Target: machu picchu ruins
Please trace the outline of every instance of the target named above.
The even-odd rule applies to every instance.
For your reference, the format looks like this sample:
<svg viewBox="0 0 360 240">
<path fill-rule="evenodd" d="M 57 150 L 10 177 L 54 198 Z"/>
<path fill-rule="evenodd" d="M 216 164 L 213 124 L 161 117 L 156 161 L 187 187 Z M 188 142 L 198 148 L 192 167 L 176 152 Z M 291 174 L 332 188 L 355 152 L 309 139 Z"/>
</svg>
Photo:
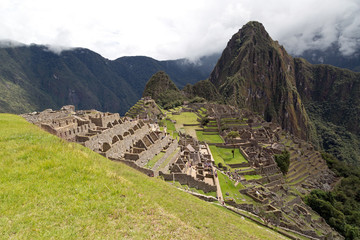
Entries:
<svg viewBox="0 0 360 240">
<path fill-rule="evenodd" d="M 76 142 L 111 160 L 121 162 L 130 166 L 150 177 L 159 177 L 171 184 L 177 183 L 179 188 L 194 189 L 197 196 L 208 201 L 217 201 L 225 207 L 238 209 L 234 211 L 245 211 L 260 217 L 264 222 L 315 239 L 323 239 L 332 235 L 334 231 L 313 211 L 300 198 L 314 188 L 329 190 L 337 180 L 324 161 L 312 145 L 282 130 L 280 126 L 265 121 L 257 115 L 247 110 L 224 105 L 205 103 L 196 103 L 184 105 L 177 109 L 168 111 L 160 110 L 151 98 L 144 98 L 139 101 L 138 106 L 151 105 L 150 111 L 140 111 L 140 107 L 134 107 L 127 116 L 123 117 L 116 113 L 104 113 L 94 110 L 77 110 L 71 105 L 65 106 L 58 111 L 48 110 L 23 115 L 28 121 L 57 136 L 71 142 Z M 290 164 L 287 174 L 283 175 L 274 159 L 276 154 L 281 154 L 285 149 L 290 155 Z M 186 113 L 196 117 L 196 123 L 179 123 L 173 119 Z M 237 192 L 222 192 L 223 182 L 233 185 Z M 170 126 L 177 126 L 181 124 L 180 129 L 170 130 Z M 205 139 L 213 137 L 219 138 L 218 142 Z M 219 163 L 219 156 L 229 157 Z M 229 135 L 230 132 L 236 132 L 235 137 Z M 200 132 L 204 139 L 198 140 Z M 234 161 L 236 155 L 239 161 Z"/>
</svg>

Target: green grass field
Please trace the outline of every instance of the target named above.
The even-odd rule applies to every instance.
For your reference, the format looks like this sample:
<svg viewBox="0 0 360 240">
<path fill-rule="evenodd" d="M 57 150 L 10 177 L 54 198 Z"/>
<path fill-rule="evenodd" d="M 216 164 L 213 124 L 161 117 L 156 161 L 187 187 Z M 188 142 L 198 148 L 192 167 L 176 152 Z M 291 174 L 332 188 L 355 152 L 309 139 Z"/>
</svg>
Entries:
<svg viewBox="0 0 360 240">
<path fill-rule="evenodd" d="M 178 137 L 178 132 L 176 130 L 174 123 L 169 120 L 163 120 L 165 121 L 165 125 L 167 128 L 167 132 L 169 132 L 171 136 L 175 139 Z"/>
<path fill-rule="evenodd" d="M 232 151 L 233 149 L 224 148 L 213 146 L 209 146 L 210 149 L 214 159 L 216 165 L 218 165 L 220 163 L 224 164 L 222 165 L 229 164 L 236 164 L 238 163 L 247 162 L 245 158 L 243 156 L 238 149 L 235 149 L 234 153 L 234 157 L 233 159 Z M 227 167 L 230 169 L 231 169 L 229 166 Z"/>
<path fill-rule="evenodd" d="M 178 115 L 171 115 L 171 113 L 168 117 L 177 122 L 176 124 L 178 124 L 182 126 L 184 124 L 199 124 L 199 122 L 197 120 L 198 116 L 195 113 L 191 112 L 182 112 Z"/>
<path fill-rule="evenodd" d="M 197 130 L 199 131 L 196 131 L 197 139 L 200 141 L 204 141 L 210 143 L 224 143 L 224 141 L 220 136 L 219 134 L 215 134 L 207 135 L 203 133 L 205 132 Z"/>
<path fill-rule="evenodd" d="M 161 152 L 159 153 L 152 158 L 146 165 L 147 168 L 152 169 L 156 163 L 158 161 L 163 157 L 165 153 L 163 152 Z"/>
<path fill-rule="evenodd" d="M 263 177 L 260 175 L 244 175 L 244 177 L 247 181 L 250 180 L 255 180 L 260 179 Z"/>
<path fill-rule="evenodd" d="M 192 135 L 190 136 L 196 137 L 196 134 L 195 129 L 199 127 L 197 126 L 183 126 L 183 124 L 199 124 L 199 122 L 197 120 L 198 116 L 195 113 L 191 112 L 181 112 L 180 115 L 176 115 L 168 114 L 167 117 L 171 119 L 176 121 L 176 125 L 175 123 L 174 128 L 175 129 L 178 131 L 183 131 L 187 134 Z"/>
<path fill-rule="evenodd" d="M 245 203 L 243 202 L 250 203 L 248 202 L 253 203 L 254 201 L 249 197 L 240 193 L 239 190 L 244 188 L 244 186 L 240 183 L 239 182 L 237 186 L 235 186 L 235 182 L 229 179 L 228 176 L 225 175 L 218 171 L 218 176 L 221 187 L 222 195 L 223 193 L 223 198 L 230 197 L 228 198 L 232 198 L 238 203 Z M 226 194 L 227 192 L 229 195 L 228 197 Z"/>
<path fill-rule="evenodd" d="M 238 149 L 234 149 L 234 158 L 232 152 L 233 149 L 223 148 L 220 147 L 216 147 L 217 152 L 219 153 L 218 155 L 223 159 L 226 164 L 236 164 L 240 163 L 247 162 L 247 161 Z"/>
<path fill-rule="evenodd" d="M 0 114 L 0 235 L 2 239 L 240 239 L 282 239 L 281 235 L 218 208 L 197 198 L 182 192 L 170 186 L 160 179 L 150 178 L 125 165 L 111 161 L 78 144 L 69 143 L 43 131 L 18 116 L 6 114 Z"/>
</svg>

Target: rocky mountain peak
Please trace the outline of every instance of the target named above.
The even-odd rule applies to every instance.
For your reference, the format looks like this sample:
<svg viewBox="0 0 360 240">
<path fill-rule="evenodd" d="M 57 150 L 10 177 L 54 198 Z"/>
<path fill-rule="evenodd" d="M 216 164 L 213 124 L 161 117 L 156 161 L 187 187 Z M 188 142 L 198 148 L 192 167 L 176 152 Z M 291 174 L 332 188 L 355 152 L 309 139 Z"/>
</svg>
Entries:
<svg viewBox="0 0 360 240">
<path fill-rule="evenodd" d="M 293 58 L 286 53 L 285 49 L 276 42 L 272 40 L 262 24 L 258 22 L 250 22 L 245 25 L 231 38 L 222 54 L 209 79 L 219 90 L 220 94 L 224 96 L 226 102 L 241 107 L 248 108 L 253 111 L 262 114 L 266 120 L 281 124 L 283 128 L 302 138 L 308 138 L 306 133 L 309 128 L 308 117 L 297 91 L 294 73 L 294 67 Z"/>
</svg>

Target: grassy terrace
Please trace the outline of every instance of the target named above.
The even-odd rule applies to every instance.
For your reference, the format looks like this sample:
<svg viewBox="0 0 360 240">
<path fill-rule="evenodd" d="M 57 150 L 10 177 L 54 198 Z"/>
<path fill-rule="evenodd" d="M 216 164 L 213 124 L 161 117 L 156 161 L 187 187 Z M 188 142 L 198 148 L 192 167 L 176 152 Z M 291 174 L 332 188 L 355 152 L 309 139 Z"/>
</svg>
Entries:
<svg viewBox="0 0 360 240">
<path fill-rule="evenodd" d="M 204 141 L 210 143 L 224 143 L 224 141 L 220 136 L 219 134 L 204 134 L 204 132 L 199 130 L 197 130 L 196 133 L 197 139 L 200 141 Z"/>
<path fill-rule="evenodd" d="M 178 132 L 176 130 L 174 123 L 169 120 L 162 120 L 165 121 L 165 124 L 167 128 L 167 132 L 169 132 L 171 136 L 175 139 L 178 137 Z"/>
<path fill-rule="evenodd" d="M 148 177 L 123 164 L 111 161 L 78 144 L 66 142 L 41 130 L 18 116 L 5 114 L 0 114 L 0 121 L 0 233 L 2 239 L 240 239 L 282 239 L 281 235 L 243 219 L 236 215 L 222 210 L 191 195 L 181 192 L 159 179 Z"/>
<path fill-rule="evenodd" d="M 260 175 L 244 175 L 244 177 L 247 181 L 250 180 L 255 180 L 260 179 L 263 177 Z"/>
<path fill-rule="evenodd" d="M 147 168 L 152 169 L 156 163 L 158 161 L 163 157 L 165 153 L 163 152 L 161 152 L 159 153 L 152 158 L 146 165 Z"/>
<path fill-rule="evenodd" d="M 202 117 L 205 117 L 207 113 L 207 110 L 206 109 L 202 107 L 202 108 L 199 109 L 198 112 Z"/>
<path fill-rule="evenodd" d="M 221 187 L 221 190 L 224 198 L 226 199 L 226 197 L 234 199 L 236 203 L 254 203 L 254 201 L 249 197 L 240 193 L 239 190 L 244 188 L 244 186 L 240 183 L 239 182 L 237 186 L 235 186 L 235 182 L 229 179 L 228 176 L 225 175 L 218 171 L 218 176 Z M 226 193 L 230 194 L 227 197 Z"/>
<path fill-rule="evenodd" d="M 235 149 L 234 155 L 234 159 L 232 153 L 232 151 L 233 149 L 224 148 L 213 146 L 209 146 L 215 162 L 218 165 L 220 163 L 224 164 L 222 165 L 229 164 L 235 164 L 245 162 L 247 162 L 243 155 L 242 155 L 238 149 Z"/>
<path fill-rule="evenodd" d="M 173 115 L 169 112 L 168 111 L 167 117 L 171 119 L 176 121 L 176 125 L 175 123 L 174 128 L 175 129 L 178 131 L 183 131 L 188 134 L 194 137 L 196 137 L 195 129 L 199 127 L 197 126 L 185 126 L 182 124 L 199 124 L 199 122 L 197 120 L 198 116 L 195 113 L 191 112 L 182 112 L 178 115 Z"/>
<path fill-rule="evenodd" d="M 160 165 L 159 169 L 165 168 L 164 167 L 168 164 L 169 164 L 170 160 L 172 159 L 174 155 L 178 153 L 180 150 L 179 146 L 175 151 L 172 151 L 174 152 L 170 154 L 164 162 Z"/>
<path fill-rule="evenodd" d="M 177 122 L 176 124 L 182 125 L 185 124 L 199 124 L 199 122 L 197 120 L 198 116 L 195 113 L 191 112 L 182 112 L 178 115 L 171 115 L 171 114 L 167 117 L 169 117 Z"/>
</svg>

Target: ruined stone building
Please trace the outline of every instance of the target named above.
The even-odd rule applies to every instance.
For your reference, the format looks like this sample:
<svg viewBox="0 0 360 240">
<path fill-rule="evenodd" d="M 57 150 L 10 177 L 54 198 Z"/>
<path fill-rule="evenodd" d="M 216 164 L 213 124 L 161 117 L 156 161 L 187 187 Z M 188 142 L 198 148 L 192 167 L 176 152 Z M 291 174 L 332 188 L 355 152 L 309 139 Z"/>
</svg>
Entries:
<svg viewBox="0 0 360 240">
<path fill-rule="evenodd" d="M 29 121 L 33 123 L 52 134 L 71 142 L 76 142 L 110 159 L 115 160 L 122 161 L 149 175 L 154 175 L 153 172 L 142 168 L 145 164 L 157 154 L 170 146 L 174 141 L 169 135 L 164 132 L 154 130 L 149 124 L 145 123 L 141 120 L 136 120 L 125 117 L 121 117 L 116 113 L 103 113 L 95 110 L 75 111 L 74 106 L 69 106 L 64 106 L 61 110 L 55 111 L 48 109 L 40 113 L 36 112 L 22 115 Z"/>
</svg>

